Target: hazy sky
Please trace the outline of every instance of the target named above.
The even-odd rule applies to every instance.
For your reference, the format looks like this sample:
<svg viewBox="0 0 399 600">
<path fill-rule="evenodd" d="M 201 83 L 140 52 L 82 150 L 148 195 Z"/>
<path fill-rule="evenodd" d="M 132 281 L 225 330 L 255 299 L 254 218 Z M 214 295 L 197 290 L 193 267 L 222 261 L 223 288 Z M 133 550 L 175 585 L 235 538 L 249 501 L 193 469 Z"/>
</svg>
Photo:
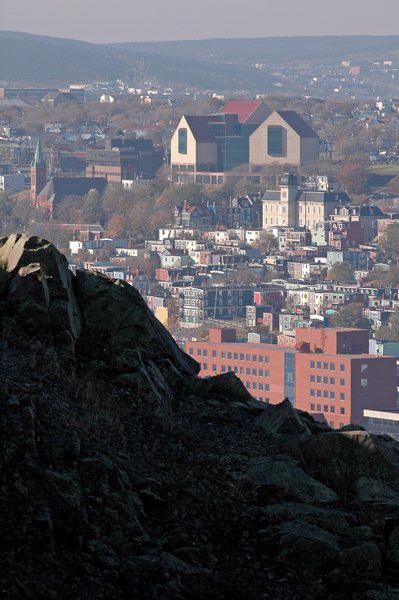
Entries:
<svg viewBox="0 0 399 600">
<path fill-rule="evenodd" d="M 36 34 L 77 39 L 96 43 L 100 42 L 174 40 L 222 37 L 260 37 L 292 35 L 334 35 L 373 34 L 378 35 L 399 34 L 399 0 L 386 0 L 380 5 L 373 0 L 152 0 L 11 0 L 0 0 L 0 25 L 3 30 L 22 31 Z"/>
</svg>

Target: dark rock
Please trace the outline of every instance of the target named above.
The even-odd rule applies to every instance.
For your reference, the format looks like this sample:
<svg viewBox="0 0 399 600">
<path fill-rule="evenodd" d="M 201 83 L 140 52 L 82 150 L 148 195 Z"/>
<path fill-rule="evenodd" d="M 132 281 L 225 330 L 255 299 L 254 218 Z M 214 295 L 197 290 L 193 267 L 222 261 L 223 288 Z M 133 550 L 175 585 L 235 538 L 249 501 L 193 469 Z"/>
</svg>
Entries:
<svg viewBox="0 0 399 600">
<path fill-rule="evenodd" d="M 348 549 L 341 551 L 339 558 L 340 567 L 345 572 L 357 573 L 361 572 L 365 577 L 369 577 L 377 579 L 380 576 L 382 568 L 381 555 L 377 545 L 373 542 L 366 542 Z"/>
</svg>

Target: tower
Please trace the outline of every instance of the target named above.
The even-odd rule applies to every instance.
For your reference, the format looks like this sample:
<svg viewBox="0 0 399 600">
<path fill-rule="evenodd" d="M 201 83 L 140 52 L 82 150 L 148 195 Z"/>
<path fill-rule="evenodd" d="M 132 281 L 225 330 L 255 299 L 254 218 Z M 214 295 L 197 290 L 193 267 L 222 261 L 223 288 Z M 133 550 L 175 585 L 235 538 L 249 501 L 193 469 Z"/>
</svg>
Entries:
<svg viewBox="0 0 399 600">
<path fill-rule="evenodd" d="M 280 181 L 280 190 L 281 220 L 280 224 L 284 226 L 297 226 L 296 204 L 296 200 L 298 192 L 298 181 L 295 175 L 291 174 L 284 174 Z"/>
<path fill-rule="evenodd" d="M 46 161 L 43 156 L 42 148 L 41 143 L 39 138 L 36 149 L 34 158 L 31 163 L 31 192 L 30 197 L 32 206 L 36 206 L 38 194 L 43 190 L 46 185 L 47 175 Z"/>
</svg>

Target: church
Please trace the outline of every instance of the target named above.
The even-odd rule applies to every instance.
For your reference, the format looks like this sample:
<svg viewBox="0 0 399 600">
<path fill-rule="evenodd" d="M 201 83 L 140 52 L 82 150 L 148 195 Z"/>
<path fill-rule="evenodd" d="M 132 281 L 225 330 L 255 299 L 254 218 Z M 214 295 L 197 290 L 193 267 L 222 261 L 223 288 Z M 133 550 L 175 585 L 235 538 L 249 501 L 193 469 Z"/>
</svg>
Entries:
<svg viewBox="0 0 399 600">
<path fill-rule="evenodd" d="M 78 196 L 82 197 L 92 191 L 104 192 L 107 182 L 106 178 L 100 177 L 89 177 L 61 178 L 57 177 L 51 178 L 47 183 L 47 166 L 43 154 L 41 143 L 39 138 L 34 157 L 31 163 L 31 189 L 30 198 L 32 207 L 49 214 L 50 219 L 54 219 L 54 211 L 56 204 L 60 202 L 65 196 Z"/>
</svg>

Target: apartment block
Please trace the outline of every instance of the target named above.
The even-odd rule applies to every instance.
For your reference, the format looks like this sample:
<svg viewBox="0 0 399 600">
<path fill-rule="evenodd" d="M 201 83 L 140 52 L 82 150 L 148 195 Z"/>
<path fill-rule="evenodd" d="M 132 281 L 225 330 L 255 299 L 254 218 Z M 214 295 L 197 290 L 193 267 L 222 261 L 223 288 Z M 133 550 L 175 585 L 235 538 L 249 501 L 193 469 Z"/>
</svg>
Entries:
<svg viewBox="0 0 399 600">
<path fill-rule="evenodd" d="M 240 378 L 250 393 L 258 400 L 275 404 L 288 397 L 295 407 L 308 412 L 318 420 L 326 422 L 335 429 L 351 423 L 364 423 L 363 409 L 387 411 L 397 410 L 397 378 L 395 357 L 368 355 L 368 331 L 348 328 L 297 329 L 294 346 L 257 343 L 232 341 L 233 330 L 229 330 L 229 336 L 226 340 L 218 329 L 210 329 L 209 342 L 187 341 L 185 351 L 201 364 L 200 376 L 205 377 L 232 371 Z"/>
</svg>

